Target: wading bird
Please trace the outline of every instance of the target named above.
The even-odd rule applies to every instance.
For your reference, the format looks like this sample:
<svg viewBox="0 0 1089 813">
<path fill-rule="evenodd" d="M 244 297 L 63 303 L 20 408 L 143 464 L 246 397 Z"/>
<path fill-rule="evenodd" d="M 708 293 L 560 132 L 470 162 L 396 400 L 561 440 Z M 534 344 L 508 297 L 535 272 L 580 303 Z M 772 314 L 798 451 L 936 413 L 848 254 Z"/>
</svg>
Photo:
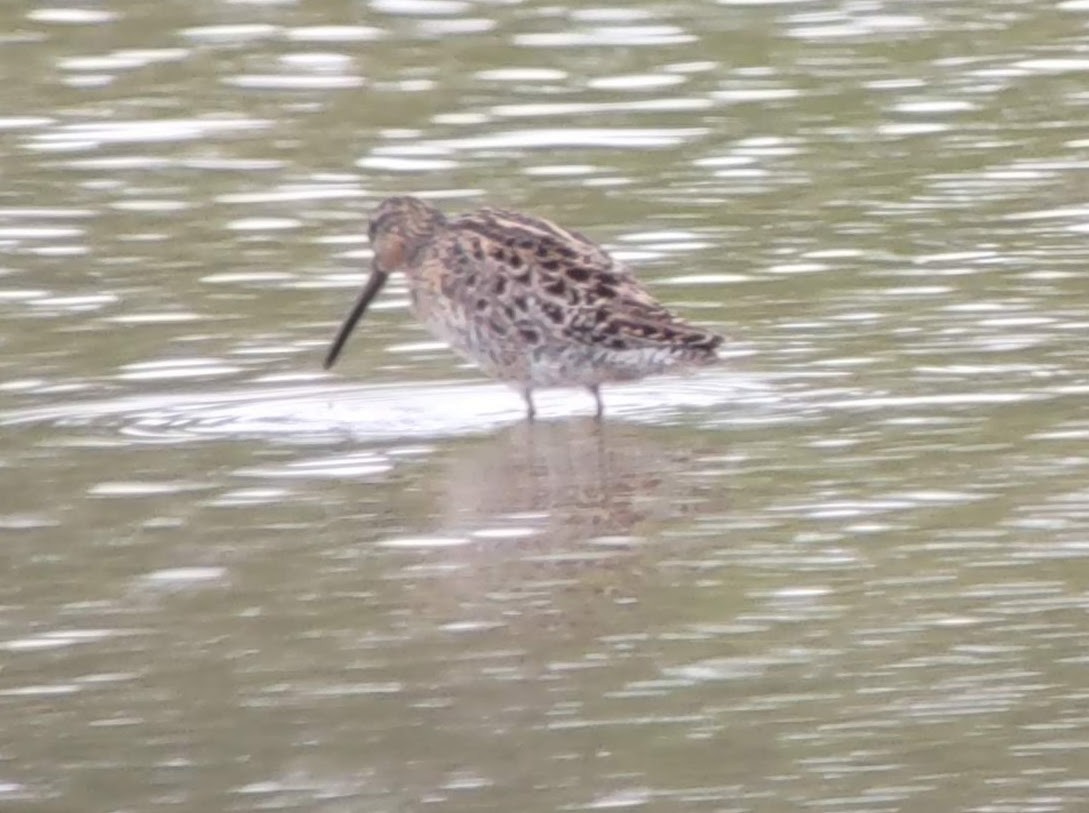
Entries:
<svg viewBox="0 0 1089 813">
<path fill-rule="evenodd" d="M 492 377 L 510 384 L 522 393 L 530 420 L 534 418 L 533 390 L 546 387 L 584 387 L 594 395 L 598 418 L 604 411 L 599 387 L 605 383 L 636 380 L 672 368 L 713 363 L 723 336 L 688 324 L 657 302 L 624 265 L 586 237 L 540 218 L 514 212 L 488 208 L 448 218 L 435 207 L 415 197 L 403 196 L 384 199 L 369 223 L 369 237 L 374 256 L 370 277 L 337 333 L 323 364 L 327 370 L 334 364 L 353 329 L 391 274 L 400 272 L 406 275 L 413 313 L 432 333 Z"/>
</svg>

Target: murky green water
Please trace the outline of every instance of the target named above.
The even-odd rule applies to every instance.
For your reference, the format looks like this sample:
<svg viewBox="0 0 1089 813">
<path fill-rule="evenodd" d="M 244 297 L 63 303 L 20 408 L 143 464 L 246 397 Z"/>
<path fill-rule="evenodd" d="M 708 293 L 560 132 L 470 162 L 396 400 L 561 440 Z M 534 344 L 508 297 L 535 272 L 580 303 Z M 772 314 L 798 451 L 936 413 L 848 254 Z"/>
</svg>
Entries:
<svg viewBox="0 0 1089 813">
<path fill-rule="evenodd" d="M 386 0 L 369 2 L 11 2 L 0 7 L 0 509 L 5 573 L 0 596 L 0 806 L 6 811 L 455 811 L 648 810 L 1074 813 L 1089 805 L 1089 285 L 1087 2 L 741 1 L 607 4 Z M 732 337 L 736 358 L 722 369 L 606 390 L 607 422 L 596 425 L 586 393 L 557 391 L 539 399 L 544 421 L 524 424 L 519 396 L 466 368 L 413 322 L 396 284 L 360 329 L 336 375 L 321 372 L 319 360 L 368 263 L 365 217 L 377 198 L 408 191 L 435 194 L 453 211 L 488 201 L 537 212 L 592 234 L 634 265 L 666 303 Z"/>
</svg>

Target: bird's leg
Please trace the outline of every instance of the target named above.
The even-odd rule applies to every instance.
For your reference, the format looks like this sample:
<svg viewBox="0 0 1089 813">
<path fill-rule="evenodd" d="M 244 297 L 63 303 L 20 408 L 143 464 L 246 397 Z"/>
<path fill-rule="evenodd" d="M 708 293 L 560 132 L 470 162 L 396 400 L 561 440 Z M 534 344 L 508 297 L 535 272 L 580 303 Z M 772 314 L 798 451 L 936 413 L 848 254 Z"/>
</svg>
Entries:
<svg viewBox="0 0 1089 813">
<path fill-rule="evenodd" d="M 588 387 L 588 388 L 594 397 L 596 405 L 595 417 L 600 420 L 603 416 L 604 408 L 600 390 L 600 385 L 595 384 Z"/>
<path fill-rule="evenodd" d="M 532 390 L 529 388 L 525 388 L 522 393 L 527 407 L 527 419 L 530 421 L 534 421 L 536 413 L 532 398 Z"/>
</svg>

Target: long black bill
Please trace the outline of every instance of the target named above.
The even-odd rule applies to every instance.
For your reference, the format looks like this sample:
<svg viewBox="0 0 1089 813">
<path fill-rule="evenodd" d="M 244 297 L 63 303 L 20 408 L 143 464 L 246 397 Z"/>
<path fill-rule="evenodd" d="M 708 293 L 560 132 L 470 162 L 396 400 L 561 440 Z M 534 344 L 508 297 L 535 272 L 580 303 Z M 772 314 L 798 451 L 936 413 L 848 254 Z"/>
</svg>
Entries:
<svg viewBox="0 0 1089 813">
<path fill-rule="evenodd" d="M 323 367 L 327 370 L 334 365 L 349 336 L 357 323 L 364 314 L 371 301 L 384 285 L 389 276 L 384 272 L 374 269 L 371 274 L 357 300 L 342 324 L 324 360 Z"/>
</svg>

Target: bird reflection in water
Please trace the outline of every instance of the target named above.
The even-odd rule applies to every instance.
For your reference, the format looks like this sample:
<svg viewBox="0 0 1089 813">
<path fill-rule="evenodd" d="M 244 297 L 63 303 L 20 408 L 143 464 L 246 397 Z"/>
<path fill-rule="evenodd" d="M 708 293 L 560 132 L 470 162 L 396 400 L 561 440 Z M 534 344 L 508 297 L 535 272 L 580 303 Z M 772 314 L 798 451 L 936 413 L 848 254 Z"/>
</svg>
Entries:
<svg viewBox="0 0 1089 813">
<path fill-rule="evenodd" d="M 441 550 L 443 568 L 423 590 L 431 612 L 484 622 L 568 617 L 573 604 L 612 606 L 632 604 L 646 586 L 648 561 L 661 554 L 651 542 L 658 527 L 676 526 L 678 516 L 689 512 L 701 498 L 680 473 L 691 468 L 692 444 L 671 443 L 667 430 L 585 420 L 517 424 L 482 443 L 456 449 L 440 482 L 434 513 L 434 532 L 442 536 L 468 538 L 469 544 Z"/>
<path fill-rule="evenodd" d="M 559 719 L 576 720 L 583 714 L 580 703 L 562 703 L 574 689 L 580 698 L 615 689 L 619 673 L 655 678 L 658 665 L 618 672 L 600 667 L 647 656 L 643 642 L 652 631 L 677 622 L 678 595 L 691 596 L 690 585 L 677 585 L 677 571 L 661 564 L 677 557 L 676 543 L 661 544 L 662 532 L 682 529 L 706 508 L 706 479 L 688 477 L 704 454 L 721 454 L 721 448 L 701 449 L 700 437 L 682 429 L 597 421 L 590 417 L 571 421 L 520 423 L 491 436 L 465 440 L 446 448 L 445 457 L 418 486 L 430 505 L 429 521 L 418 530 L 440 538 L 466 540 L 463 544 L 425 549 L 402 548 L 385 560 L 395 596 L 387 647 L 416 667 L 413 700 L 425 707 L 428 736 L 485 765 L 501 765 L 514 776 L 535 774 L 540 755 L 557 746 L 549 727 Z M 390 767 L 413 785 L 441 787 L 450 752 L 422 760 L 414 749 L 414 758 Z"/>
</svg>

